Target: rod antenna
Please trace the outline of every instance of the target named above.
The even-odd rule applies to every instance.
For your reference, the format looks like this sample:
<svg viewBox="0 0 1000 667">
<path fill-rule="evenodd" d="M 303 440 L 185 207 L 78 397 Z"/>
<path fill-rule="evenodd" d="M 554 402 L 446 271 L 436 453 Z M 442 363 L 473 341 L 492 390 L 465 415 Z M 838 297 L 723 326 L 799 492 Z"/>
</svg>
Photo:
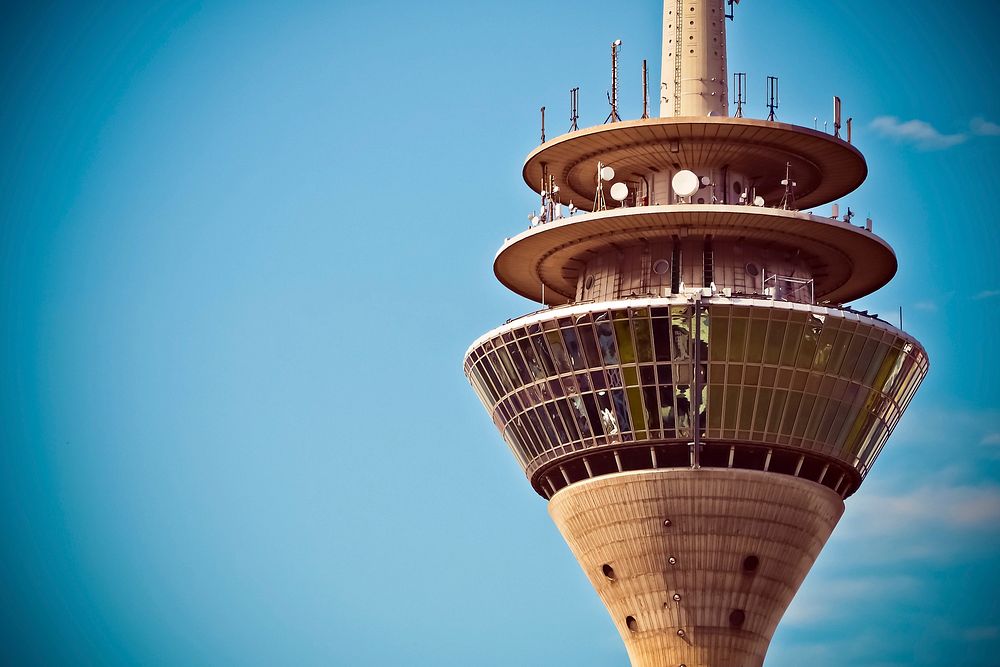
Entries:
<svg viewBox="0 0 1000 667">
<path fill-rule="evenodd" d="M 571 121 L 570 132 L 578 130 L 578 121 L 579 117 L 578 110 L 578 99 L 579 87 L 575 87 L 570 90 L 570 96 L 571 114 L 570 119 Z"/>
<path fill-rule="evenodd" d="M 736 72 L 734 75 L 734 85 L 737 95 L 736 102 L 737 106 L 735 114 L 735 117 L 739 118 L 743 118 L 743 105 L 746 104 L 746 78 L 747 76 L 745 72 Z"/>
<path fill-rule="evenodd" d="M 648 71 L 647 60 L 644 58 L 642 68 L 643 101 L 643 113 L 641 117 L 643 119 L 649 119 L 649 106 L 648 83 Z"/>
<path fill-rule="evenodd" d="M 618 101 L 618 52 L 622 43 L 620 39 L 616 39 L 611 45 L 612 57 L 612 87 L 608 97 L 609 103 L 611 107 L 611 111 L 605 122 L 619 122 L 621 119 L 618 113 L 617 107 Z"/>
<path fill-rule="evenodd" d="M 775 111 L 778 107 L 778 77 L 774 76 L 767 76 L 767 93 L 768 101 L 767 105 L 769 110 L 768 121 L 776 121 Z"/>
</svg>

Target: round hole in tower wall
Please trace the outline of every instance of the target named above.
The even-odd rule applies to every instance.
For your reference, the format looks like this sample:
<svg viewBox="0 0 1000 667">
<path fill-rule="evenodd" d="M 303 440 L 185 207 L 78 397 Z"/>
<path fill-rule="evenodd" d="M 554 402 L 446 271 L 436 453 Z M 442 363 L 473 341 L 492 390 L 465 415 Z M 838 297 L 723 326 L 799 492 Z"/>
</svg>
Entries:
<svg viewBox="0 0 1000 667">
<path fill-rule="evenodd" d="M 742 183 L 739 181 L 734 181 L 733 186 L 733 192 L 736 194 L 742 194 L 743 190 Z"/>
<path fill-rule="evenodd" d="M 742 627 L 746 619 L 746 615 L 744 610 L 740 609 L 735 609 L 731 611 L 729 618 L 729 622 L 732 627 L 737 628 Z"/>
<path fill-rule="evenodd" d="M 658 275 L 662 275 L 666 274 L 669 270 L 669 262 L 664 259 L 659 259 L 653 263 L 652 268 L 654 274 Z"/>
<path fill-rule="evenodd" d="M 635 617 L 630 615 L 626 617 L 626 624 L 630 632 L 638 632 L 638 625 Z"/>
<path fill-rule="evenodd" d="M 743 571 L 747 573 L 752 573 L 756 572 L 759 567 L 760 562 L 758 557 L 755 555 L 749 555 L 744 558 L 742 565 Z"/>
<path fill-rule="evenodd" d="M 614 570 L 609 564 L 604 564 L 602 567 L 602 571 L 604 575 L 607 579 L 614 582 L 616 578 Z"/>
<path fill-rule="evenodd" d="M 594 283 L 594 276 L 590 275 L 592 276 L 588 276 L 585 280 L 584 286 L 586 290 L 590 290 L 593 287 Z"/>
<path fill-rule="evenodd" d="M 756 276 L 760 274 L 760 269 L 756 264 L 752 263 L 748 263 L 745 267 L 746 274 L 752 276 Z"/>
</svg>

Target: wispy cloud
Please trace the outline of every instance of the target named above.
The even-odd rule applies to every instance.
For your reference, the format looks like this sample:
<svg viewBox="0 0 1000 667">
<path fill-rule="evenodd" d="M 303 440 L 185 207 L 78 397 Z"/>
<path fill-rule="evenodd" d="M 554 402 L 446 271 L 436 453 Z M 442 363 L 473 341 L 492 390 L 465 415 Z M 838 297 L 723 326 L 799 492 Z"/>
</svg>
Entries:
<svg viewBox="0 0 1000 667">
<path fill-rule="evenodd" d="M 1000 296 L 1000 290 L 984 290 L 974 295 L 973 299 L 979 300 L 991 298 L 998 296 Z"/>
<path fill-rule="evenodd" d="M 938 306 L 935 302 L 931 301 L 921 301 L 914 304 L 914 309 L 927 312 L 935 312 L 938 310 Z"/>
<path fill-rule="evenodd" d="M 1000 136 L 1000 124 L 987 120 L 982 117 L 975 117 L 970 123 L 971 130 L 974 134 L 982 136 Z"/>
<path fill-rule="evenodd" d="M 936 150 L 945 149 L 964 142 L 967 138 L 967 134 L 944 134 L 925 121 L 916 119 L 905 121 L 893 116 L 879 116 L 872 121 L 871 126 L 874 130 L 883 135 L 901 142 L 910 143 L 924 150 Z"/>
<path fill-rule="evenodd" d="M 1000 445 L 1000 432 L 992 432 L 983 436 L 981 440 L 980 439 L 980 444 L 985 445 Z"/>
</svg>

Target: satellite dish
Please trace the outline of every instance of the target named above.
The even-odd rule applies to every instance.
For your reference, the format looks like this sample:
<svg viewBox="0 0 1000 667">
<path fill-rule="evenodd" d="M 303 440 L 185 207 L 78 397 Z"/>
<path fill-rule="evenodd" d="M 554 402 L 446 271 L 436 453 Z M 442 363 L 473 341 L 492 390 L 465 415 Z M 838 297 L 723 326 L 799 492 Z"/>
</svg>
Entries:
<svg viewBox="0 0 1000 667">
<path fill-rule="evenodd" d="M 674 175 L 672 181 L 672 188 L 677 196 L 684 197 L 688 197 L 696 193 L 700 188 L 700 181 L 696 174 L 688 170 L 681 170 Z"/>
<path fill-rule="evenodd" d="M 600 171 L 600 178 L 605 181 L 609 181 L 615 178 L 615 172 L 613 168 L 609 166 L 603 166 Z"/>
<path fill-rule="evenodd" d="M 765 201 L 763 197 L 758 195 L 754 199 L 753 203 L 754 205 L 759 207 L 763 207 L 765 203 Z"/>
<path fill-rule="evenodd" d="M 537 216 L 532 216 L 531 221 L 532 226 L 537 226 L 540 222 L 540 217 L 536 215 Z"/>
<path fill-rule="evenodd" d="M 622 202 L 627 198 L 629 193 L 627 185 L 624 183 L 619 182 L 611 186 L 610 193 L 611 197 L 618 202 Z"/>
<path fill-rule="evenodd" d="M 701 179 L 701 183 L 703 186 L 707 186 L 711 185 L 711 178 L 708 176 L 703 176 Z"/>
</svg>

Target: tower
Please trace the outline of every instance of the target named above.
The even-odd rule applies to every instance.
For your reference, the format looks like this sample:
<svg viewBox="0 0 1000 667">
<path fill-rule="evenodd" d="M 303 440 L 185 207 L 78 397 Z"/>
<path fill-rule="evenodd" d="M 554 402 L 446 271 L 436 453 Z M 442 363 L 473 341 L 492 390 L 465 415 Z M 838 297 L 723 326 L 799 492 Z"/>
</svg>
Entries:
<svg viewBox="0 0 1000 667">
<path fill-rule="evenodd" d="M 508 289 L 542 303 L 541 310 L 510 321 L 476 340 L 465 356 L 465 373 L 537 493 L 548 500 L 550 514 L 608 610 L 635 667 L 747 667 L 761 665 L 775 627 L 844 511 L 844 499 L 856 492 L 929 368 L 926 353 L 917 340 L 876 316 L 843 305 L 885 286 L 898 268 L 892 248 L 867 227 L 806 211 L 852 193 L 868 175 L 862 153 L 838 136 L 774 121 L 728 116 L 724 0 L 665 0 L 660 117 L 613 122 L 551 138 L 527 155 L 524 180 L 542 196 L 543 207 L 528 229 L 503 243 L 494 260 L 495 275 Z M 563 217 L 561 202 L 580 208 L 580 213 Z"/>
</svg>

